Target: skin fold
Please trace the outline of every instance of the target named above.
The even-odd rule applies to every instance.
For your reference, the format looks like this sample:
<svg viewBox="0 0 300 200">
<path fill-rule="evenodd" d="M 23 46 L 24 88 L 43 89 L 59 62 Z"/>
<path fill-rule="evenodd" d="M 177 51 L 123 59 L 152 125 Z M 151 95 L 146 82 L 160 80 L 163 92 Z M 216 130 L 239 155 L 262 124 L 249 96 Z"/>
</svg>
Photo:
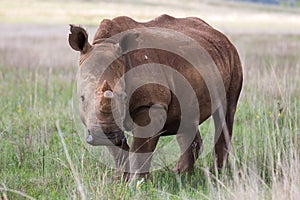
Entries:
<svg viewBox="0 0 300 200">
<path fill-rule="evenodd" d="M 87 142 L 92 145 L 102 145 L 108 148 L 114 158 L 118 174 L 123 175 L 125 179 L 137 177 L 147 177 L 150 170 L 152 154 L 155 150 L 159 137 L 167 135 L 175 135 L 181 150 L 181 155 L 173 171 L 179 174 L 191 171 L 198 156 L 202 145 L 202 140 L 197 126 L 212 115 L 216 130 L 214 150 L 217 168 L 222 168 L 227 159 L 229 151 L 235 112 L 243 81 L 242 66 L 236 49 L 226 36 L 213 28 L 202 20 L 194 17 L 184 18 L 175 18 L 167 15 L 163 15 L 148 22 L 143 23 L 137 22 L 128 17 L 118 17 L 111 20 L 105 19 L 100 23 L 92 44 L 88 43 L 88 35 L 84 28 L 74 25 L 70 26 L 69 44 L 75 50 L 80 52 L 80 58 L 79 77 L 77 82 L 80 116 L 89 133 Z M 127 143 L 124 130 L 132 131 L 133 141 L 130 147 Z M 189 61 L 189 57 L 204 61 L 202 66 L 195 66 Z M 170 30 L 170 35 L 161 33 L 153 34 L 153 27 L 163 30 Z M 143 44 L 156 44 L 163 48 L 141 48 Z M 214 96 L 209 88 L 215 88 L 217 93 L 222 90 L 224 94 Z M 184 37 L 178 38 L 178 33 L 192 39 L 195 43 L 191 43 Z M 205 51 L 211 61 L 210 63 L 201 52 Z M 216 67 L 214 71 L 207 67 L 210 64 Z M 153 82 L 142 84 L 145 79 Z M 179 56 L 180 51 L 187 56 Z M 188 89 L 184 88 L 184 84 L 189 85 Z M 197 50 L 197 46 L 201 47 L 201 51 Z M 167 47 L 174 51 L 166 51 Z M 142 86 L 136 87 L 140 82 Z"/>
</svg>

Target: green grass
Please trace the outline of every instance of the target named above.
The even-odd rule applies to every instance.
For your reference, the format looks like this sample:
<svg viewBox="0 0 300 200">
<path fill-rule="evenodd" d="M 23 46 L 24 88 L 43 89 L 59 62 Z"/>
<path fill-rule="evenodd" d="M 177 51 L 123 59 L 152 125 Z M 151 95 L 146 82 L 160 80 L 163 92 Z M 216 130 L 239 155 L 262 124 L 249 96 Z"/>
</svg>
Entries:
<svg viewBox="0 0 300 200">
<path fill-rule="evenodd" d="M 78 185 L 82 185 L 85 196 L 90 199 L 245 199 L 299 199 L 300 195 L 300 109 L 300 34 L 285 34 L 297 25 L 286 30 L 284 25 L 277 24 L 279 31 L 270 33 L 246 31 L 239 33 L 233 30 L 227 34 L 237 47 L 244 67 L 244 84 L 236 115 L 230 160 L 231 171 L 218 174 L 214 173 L 211 141 L 213 128 L 209 121 L 200 126 L 201 135 L 206 141 L 203 155 L 197 160 L 194 172 L 190 175 L 176 176 L 171 171 L 175 163 L 152 173 L 153 182 L 146 182 L 136 189 L 136 183 L 128 184 L 112 180 L 115 171 L 102 162 L 111 159 L 103 153 L 104 147 L 90 147 L 84 141 L 84 131 L 72 109 L 72 95 L 74 88 L 76 74 L 77 56 L 67 44 L 67 25 L 42 26 L 38 25 L 3 25 L 0 31 L 1 38 L 0 55 L 0 199 L 19 199 L 23 196 L 31 197 L 35 199 L 78 199 L 82 197 Z M 287 16 L 293 15 L 295 11 L 284 11 L 277 8 L 259 9 L 269 13 Z M 43 10 L 48 5 L 54 9 L 42 19 L 49 19 L 58 9 L 56 4 L 47 2 L 44 4 L 35 3 Z M 56 125 L 57 119 L 62 133 L 71 162 L 67 159 L 65 150 Z M 171 12 L 184 16 L 184 10 L 174 2 Z M 157 13 L 150 13 L 130 13 L 141 19 L 145 19 Z M 6 12 L 12 12 L 17 6 L 16 1 L 4 1 L 6 8 L 15 8 Z M 80 21 L 81 13 L 73 19 L 88 24 L 95 24 L 97 21 L 90 21 L 85 17 Z M 159 4 L 151 3 L 145 5 L 141 3 L 136 5 L 142 7 L 144 12 L 150 7 L 159 7 Z M 80 12 L 90 8 L 92 3 L 74 3 L 73 7 L 85 5 Z M 240 27 L 244 17 L 243 19 L 221 26 Z M 38 23 L 35 17 L 24 18 L 26 23 Z M 54 19 L 54 23 L 65 23 L 74 18 L 63 19 Z M 2 14 L 0 22 L 13 23 Z M 159 145 L 169 142 L 171 138 L 163 138 Z M 228 3 L 221 8 L 229 13 Z M 211 9 L 213 4 L 203 4 Z M 210 18 L 216 24 L 222 22 Z M 257 10 L 256 6 L 248 9 Z M 16 23 L 22 21 L 18 17 Z M 1 5 L 0 12 L 5 8 Z M 107 5 L 113 6 L 116 2 Z M 129 5 L 123 4 L 123 8 Z"/>
<path fill-rule="evenodd" d="M 72 66 L 62 74 L 60 69 L 54 66 L 53 70 L 46 68 L 30 68 L 26 66 L 18 67 L 1 65 L 0 70 L 1 87 L 0 116 L 0 186 L 2 193 L 10 199 L 20 198 L 19 194 L 7 191 L 3 188 L 19 191 L 38 199 L 66 199 L 80 197 L 56 127 L 55 122 L 59 120 L 63 134 L 71 159 L 87 197 L 94 199 L 125 199 L 145 197 L 149 199 L 176 199 L 223 198 L 227 199 L 236 198 L 242 195 L 250 199 L 254 198 L 261 199 L 278 196 L 295 198 L 299 196 L 300 176 L 298 168 L 300 164 L 299 131 L 300 120 L 299 115 L 299 77 L 300 59 L 294 56 L 294 48 L 299 50 L 300 42 L 298 36 L 262 36 L 263 38 L 251 35 L 231 35 L 232 40 L 238 45 L 244 65 L 245 77 L 244 87 L 236 116 L 233 143 L 230 160 L 232 170 L 229 175 L 225 173 L 218 176 L 212 171 L 213 161 L 211 152 L 197 161 L 195 170 L 193 174 L 180 177 L 176 177 L 171 171 L 172 165 L 163 170 L 152 172 L 154 182 L 142 185 L 140 189 L 110 179 L 114 171 L 105 166 L 97 155 L 97 148 L 90 147 L 85 144 L 81 127 L 76 127 L 77 119 L 73 118 L 71 106 L 72 93 L 76 71 Z M 210 123 L 206 123 L 200 128 L 203 137 L 211 133 Z M 291 50 L 290 54 L 286 52 L 281 52 L 282 47 Z M 257 80 L 258 73 L 261 77 Z M 278 82 L 278 88 L 274 82 Z"/>
</svg>

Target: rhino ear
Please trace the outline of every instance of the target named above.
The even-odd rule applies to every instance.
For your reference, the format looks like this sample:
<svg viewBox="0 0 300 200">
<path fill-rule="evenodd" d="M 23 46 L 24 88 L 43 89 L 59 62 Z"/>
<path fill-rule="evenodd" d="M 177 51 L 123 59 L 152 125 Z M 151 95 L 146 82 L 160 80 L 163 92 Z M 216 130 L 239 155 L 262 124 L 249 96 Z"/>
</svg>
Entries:
<svg viewBox="0 0 300 200">
<path fill-rule="evenodd" d="M 91 46 L 88 41 L 88 35 L 85 29 L 79 26 L 77 26 L 70 24 L 69 45 L 74 49 L 74 50 L 79 51 L 82 53 L 86 53 L 91 47 Z"/>
<path fill-rule="evenodd" d="M 138 47 L 138 40 L 137 40 L 139 36 L 139 33 L 128 33 L 124 35 L 121 39 L 119 43 L 122 53 L 122 54 L 126 54 L 126 53 L 135 49 Z"/>
</svg>

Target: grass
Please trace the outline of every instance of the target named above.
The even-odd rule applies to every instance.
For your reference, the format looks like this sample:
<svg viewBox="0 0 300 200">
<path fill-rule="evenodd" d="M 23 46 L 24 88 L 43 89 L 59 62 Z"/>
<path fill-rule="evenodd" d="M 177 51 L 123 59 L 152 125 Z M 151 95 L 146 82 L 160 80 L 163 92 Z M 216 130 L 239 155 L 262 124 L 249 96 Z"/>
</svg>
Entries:
<svg viewBox="0 0 300 200">
<path fill-rule="evenodd" d="M 283 32 L 262 33 L 248 32 L 228 32 L 229 37 L 237 47 L 243 63 L 245 80 L 235 122 L 233 142 L 230 158 L 231 172 L 218 174 L 213 171 L 213 160 L 210 143 L 212 127 L 210 121 L 200 126 L 202 137 L 206 139 L 205 153 L 198 159 L 193 174 L 176 177 L 171 171 L 175 163 L 152 173 L 154 179 L 137 187 L 135 182 L 129 185 L 110 179 L 114 172 L 111 168 L 103 163 L 103 159 L 109 160 L 102 147 L 90 147 L 85 143 L 83 130 L 72 110 L 72 95 L 74 88 L 77 66 L 77 55 L 67 45 L 67 27 L 59 25 L 46 26 L 36 25 L 12 25 L 6 24 L 1 27 L 0 65 L 0 198 L 5 199 L 66 199 L 136 199 L 292 199 L 300 199 L 300 130 L 300 100 L 300 34 L 279 34 Z M 161 139 L 161 144 L 166 143 L 170 138 Z M 137 4 L 145 9 L 149 5 Z M 181 8 L 176 8 L 179 13 L 184 12 Z M 74 3 L 74 7 L 84 3 Z M 27 23 L 32 23 L 30 18 Z M 4 21 L 8 20 L 0 17 Z"/>
</svg>

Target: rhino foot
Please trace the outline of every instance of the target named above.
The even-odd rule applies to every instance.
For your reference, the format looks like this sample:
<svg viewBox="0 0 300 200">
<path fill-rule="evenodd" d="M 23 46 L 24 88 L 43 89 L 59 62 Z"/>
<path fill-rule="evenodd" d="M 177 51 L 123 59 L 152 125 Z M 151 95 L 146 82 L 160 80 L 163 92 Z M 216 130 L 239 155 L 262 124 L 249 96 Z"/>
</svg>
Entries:
<svg viewBox="0 0 300 200">
<path fill-rule="evenodd" d="M 196 161 L 199 155 L 199 154 L 202 150 L 202 140 L 199 131 L 196 134 L 194 139 L 192 143 L 188 149 L 180 156 L 179 160 L 173 170 L 174 173 L 179 174 L 190 172 L 193 170 L 195 161 Z M 179 144 L 180 146 L 180 143 Z"/>
<path fill-rule="evenodd" d="M 130 180 L 130 174 L 126 172 L 122 173 L 117 172 L 117 173 L 110 178 L 110 180 L 114 182 L 114 181 L 118 181 L 127 182 Z"/>
<path fill-rule="evenodd" d="M 192 153 L 190 152 L 185 152 L 184 154 L 180 156 L 180 158 L 175 167 L 174 167 L 172 171 L 177 174 L 181 174 L 185 173 L 190 172 L 193 170 L 194 164 L 194 157 Z"/>
</svg>

